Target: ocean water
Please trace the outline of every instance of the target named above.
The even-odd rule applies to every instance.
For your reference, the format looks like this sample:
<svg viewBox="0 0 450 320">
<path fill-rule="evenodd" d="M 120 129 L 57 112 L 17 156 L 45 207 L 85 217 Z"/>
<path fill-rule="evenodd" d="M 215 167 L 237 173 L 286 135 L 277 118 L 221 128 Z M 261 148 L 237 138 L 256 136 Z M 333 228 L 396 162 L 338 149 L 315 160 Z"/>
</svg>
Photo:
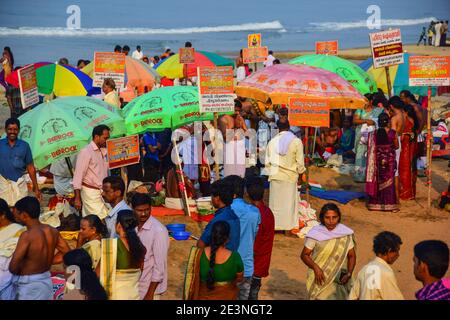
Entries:
<svg viewBox="0 0 450 320">
<path fill-rule="evenodd" d="M 230 0 L 226 1 L 210 0 L 180 0 L 160 1 L 138 0 L 134 1 L 114 0 L 105 1 L 79 0 L 2 0 L 0 12 L 0 47 L 10 46 L 15 56 L 16 66 L 39 61 L 55 61 L 62 57 L 67 57 L 72 65 L 79 59 L 93 59 L 93 51 L 111 51 L 116 44 L 130 46 L 133 52 L 136 45 L 141 45 L 145 55 L 161 54 L 167 46 L 175 51 L 187 41 L 191 41 L 196 49 L 218 52 L 236 52 L 247 45 L 247 34 L 257 32 L 262 34 L 262 44 L 275 51 L 298 50 L 314 50 L 314 41 L 338 40 L 340 48 L 364 47 L 369 45 L 368 33 L 376 31 L 367 29 L 366 21 L 371 14 L 366 11 L 371 4 L 380 7 L 381 29 L 401 27 L 403 43 L 416 43 L 423 26 L 427 26 L 431 20 L 447 20 L 450 16 L 450 0 L 444 0 L 308 0 Z M 67 29 L 67 21 L 71 14 L 66 9 L 73 4 L 80 8 L 80 30 Z"/>
</svg>

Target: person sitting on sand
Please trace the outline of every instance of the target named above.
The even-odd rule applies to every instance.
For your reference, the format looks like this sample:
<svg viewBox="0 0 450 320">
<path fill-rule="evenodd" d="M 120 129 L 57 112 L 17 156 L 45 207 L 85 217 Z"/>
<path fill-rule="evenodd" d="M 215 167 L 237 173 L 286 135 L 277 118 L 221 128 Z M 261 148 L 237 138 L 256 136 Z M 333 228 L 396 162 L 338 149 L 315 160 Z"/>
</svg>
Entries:
<svg viewBox="0 0 450 320">
<path fill-rule="evenodd" d="M 415 296 L 419 300 L 450 300 L 450 278 L 444 278 L 449 266 L 449 250 L 448 246 L 445 242 L 436 240 L 428 240 L 417 243 L 414 248 L 414 272 L 415 278 L 423 284 L 423 288 L 416 292 Z"/>
<path fill-rule="evenodd" d="M 27 227 L 27 231 L 23 232 L 20 237 L 15 251 L 12 257 L 9 267 L 9 271 L 14 275 L 13 279 L 13 283 L 16 288 L 16 300 L 53 300 L 52 284 L 50 270 L 51 265 L 61 263 L 63 255 L 71 249 L 56 229 L 48 225 L 42 224 L 39 219 L 41 209 L 38 199 L 33 197 L 28 196 L 15 203 L 14 214 L 16 220 Z M 55 249 L 59 252 L 55 255 Z"/>
</svg>

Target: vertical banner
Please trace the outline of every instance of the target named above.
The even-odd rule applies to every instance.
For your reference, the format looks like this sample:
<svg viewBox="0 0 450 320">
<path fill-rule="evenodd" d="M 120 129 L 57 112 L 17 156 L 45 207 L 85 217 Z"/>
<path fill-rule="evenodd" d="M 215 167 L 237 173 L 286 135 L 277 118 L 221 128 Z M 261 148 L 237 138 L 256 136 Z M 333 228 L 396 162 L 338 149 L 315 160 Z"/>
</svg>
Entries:
<svg viewBox="0 0 450 320">
<path fill-rule="evenodd" d="M 94 70 L 93 87 L 101 87 L 105 78 L 112 78 L 115 83 L 117 88 L 124 86 L 125 72 L 125 61 L 126 57 L 124 53 L 104 52 L 94 52 Z"/>
<path fill-rule="evenodd" d="M 338 41 L 336 40 L 332 41 L 330 41 L 316 42 L 315 45 L 316 54 L 329 55 L 338 55 Z"/>
<path fill-rule="evenodd" d="M 18 70 L 19 85 L 21 96 L 22 109 L 25 109 L 38 103 L 39 99 L 37 85 L 36 71 L 34 65 L 30 64 L 31 65 L 26 66 Z"/>
<path fill-rule="evenodd" d="M 107 150 L 109 169 L 113 169 L 134 164 L 139 163 L 140 159 L 139 139 L 139 135 L 134 135 L 113 139 L 107 140 Z"/>
<path fill-rule="evenodd" d="M 243 63 L 247 64 L 249 63 L 253 63 L 264 62 L 266 59 L 268 55 L 268 47 L 259 47 L 253 48 L 243 48 Z"/>
<path fill-rule="evenodd" d="M 329 127 L 330 123 L 330 118 L 329 111 L 330 113 L 329 104 L 326 99 L 312 98 L 305 97 L 297 98 L 291 97 L 293 98 L 289 98 L 288 113 L 288 118 L 290 125 L 296 126 L 319 127 Z"/>
<path fill-rule="evenodd" d="M 179 63 L 182 64 L 191 64 L 195 63 L 195 49 L 190 47 L 186 47 L 188 48 L 180 48 L 179 51 Z"/>
<path fill-rule="evenodd" d="M 409 86 L 450 86 L 450 56 L 409 56 Z"/>
<path fill-rule="evenodd" d="M 235 97 L 233 84 L 234 80 L 233 71 L 232 67 L 226 66 L 221 67 L 198 67 L 198 74 L 200 111 L 201 113 L 208 112 L 230 112 L 234 111 L 234 101 Z"/>
<path fill-rule="evenodd" d="M 373 59 L 373 64 L 374 68 L 388 67 L 394 65 L 403 64 L 404 62 L 401 34 L 400 29 L 393 29 L 393 30 L 371 33 L 369 35 Z"/>
<path fill-rule="evenodd" d="M 257 34 L 249 34 L 248 37 L 248 48 L 257 48 L 261 47 L 261 34 L 259 33 Z"/>
</svg>

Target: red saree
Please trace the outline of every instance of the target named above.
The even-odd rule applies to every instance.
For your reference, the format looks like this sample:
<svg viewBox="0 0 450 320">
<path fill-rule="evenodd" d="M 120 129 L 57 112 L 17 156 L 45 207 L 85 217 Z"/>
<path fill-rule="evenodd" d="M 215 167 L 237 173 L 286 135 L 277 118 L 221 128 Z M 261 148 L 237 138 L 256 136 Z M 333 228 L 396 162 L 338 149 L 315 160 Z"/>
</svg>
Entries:
<svg viewBox="0 0 450 320">
<path fill-rule="evenodd" d="M 399 162 L 399 169 L 400 191 L 399 197 L 403 200 L 410 200 L 415 199 L 417 174 L 416 164 L 417 144 L 416 137 L 413 131 L 413 123 L 407 118 L 404 129 L 401 139 L 401 152 Z"/>
</svg>

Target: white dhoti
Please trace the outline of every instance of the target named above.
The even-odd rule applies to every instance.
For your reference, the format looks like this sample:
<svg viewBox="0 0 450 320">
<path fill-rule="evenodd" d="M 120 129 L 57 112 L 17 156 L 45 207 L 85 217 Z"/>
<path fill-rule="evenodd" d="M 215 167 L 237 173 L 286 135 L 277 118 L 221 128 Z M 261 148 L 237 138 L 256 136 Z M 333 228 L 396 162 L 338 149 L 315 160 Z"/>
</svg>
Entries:
<svg viewBox="0 0 450 320">
<path fill-rule="evenodd" d="M 399 147 L 396 151 L 396 162 L 395 177 L 398 177 L 399 175 L 399 161 L 401 153 L 402 148 L 401 144 L 401 140 L 400 136 L 397 136 L 398 140 L 398 143 Z"/>
<path fill-rule="evenodd" d="M 28 189 L 26 181 L 24 177 L 19 178 L 16 182 L 5 178 L 0 174 L 0 197 L 6 201 L 10 207 L 14 206 L 17 201 L 27 196 L 28 194 Z"/>
<path fill-rule="evenodd" d="M 297 183 L 293 182 L 277 180 L 272 180 L 270 183 L 269 206 L 274 215 L 275 221 L 275 230 L 290 230 L 299 227 L 298 204 L 299 200 L 297 187 Z"/>
<path fill-rule="evenodd" d="M 226 143 L 225 146 L 224 159 L 225 157 L 224 166 L 224 177 L 231 175 L 237 175 L 241 177 L 245 177 L 246 163 L 246 153 L 245 142 L 244 138 L 239 140 L 233 140 Z"/>
<path fill-rule="evenodd" d="M 81 193 L 82 205 L 82 215 L 83 217 L 87 215 L 92 214 L 97 215 L 100 219 L 104 219 L 108 214 L 111 209 L 109 205 L 105 202 L 101 194 L 101 190 L 94 189 L 82 186 L 80 193 Z"/>
<path fill-rule="evenodd" d="M 26 275 L 16 275 L 13 277 L 13 281 L 16 293 L 16 300 L 53 300 L 53 294 L 51 276 L 50 272 L 47 271 L 40 274 Z"/>
</svg>

